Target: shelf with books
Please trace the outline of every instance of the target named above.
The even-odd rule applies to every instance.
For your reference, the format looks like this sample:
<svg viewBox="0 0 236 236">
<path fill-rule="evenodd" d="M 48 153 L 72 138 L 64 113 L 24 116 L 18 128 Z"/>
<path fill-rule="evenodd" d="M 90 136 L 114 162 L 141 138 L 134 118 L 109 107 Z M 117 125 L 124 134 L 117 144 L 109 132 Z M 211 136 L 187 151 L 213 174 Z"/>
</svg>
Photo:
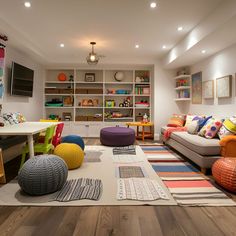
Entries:
<svg viewBox="0 0 236 236">
<path fill-rule="evenodd" d="M 151 75 L 151 69 L 144 70 L 129 66 L 133 69 L 127 69 L 125 65 L 122 69 L 113 69 L 118 67 L 104 68 L 106 69 L 85 67 L 80 69 L 76 68 L 72 69 L 48 69 L 46 73 L 46 78 L 44 84 L 44 104 L 53 100 L 57 100 L 63 103 L 63 99 L 70 97 L 72 98 L 73 102 L 72 106 L 51 107 L 45 106 L 44 109 L 44 118 L 49 118 L 49 116 L 55 116 L 60 118 L 63 120 L 71 121 L 69 125 L 66 126 L 69 132 L 77 130 L 80 125 L 84 128 L 84 125 L 94 123 L 104 126 L 106 121 L 111 122 L 118 122 L 135 121 L 135 113 L 143 115 L 147 113 L 150 118 L 151 114 L 151 88 L 152 84 Z M 144 106 L 139 107 L 134 104 L 137 102 L 148 101 L 149 107 Z M 64 81 L 59 81 L 58 77 L 60 73 L 64 73 L 66 80 Z M 114 103 L 112 106 L 106 105 L 107 102 Z M 109 117 L 105 116 L 106 113 L 110 113 Z M 129 105 L 127 105 L 127 100 L 129 101 Z M 119 117 L 113 117 L 117 115 Z"/>
<path fill-rule="evenodd" d="M 176 96 L 175 101 L 190 101 L 191 99 L 191 75 L 179 75 L 175 77 L 174 76 L 175 83 L 175 87 L 174 89 L 176 93 Z"/>
</svg>

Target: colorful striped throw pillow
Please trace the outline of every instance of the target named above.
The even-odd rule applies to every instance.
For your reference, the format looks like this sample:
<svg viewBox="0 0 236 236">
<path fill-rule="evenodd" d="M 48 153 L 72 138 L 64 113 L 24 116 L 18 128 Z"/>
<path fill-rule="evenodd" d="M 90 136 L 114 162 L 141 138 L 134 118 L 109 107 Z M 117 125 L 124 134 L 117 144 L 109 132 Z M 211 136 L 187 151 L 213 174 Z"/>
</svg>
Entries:
<svg viewBox="0 0 236 236">
<path fill-rule="evenodd" d="M 183 127 L 184 125 L 186 116 L 181 114 L 173 114 L 171 118 L 169 120 L 167 126 L 170 127 Z"/>
</svg>

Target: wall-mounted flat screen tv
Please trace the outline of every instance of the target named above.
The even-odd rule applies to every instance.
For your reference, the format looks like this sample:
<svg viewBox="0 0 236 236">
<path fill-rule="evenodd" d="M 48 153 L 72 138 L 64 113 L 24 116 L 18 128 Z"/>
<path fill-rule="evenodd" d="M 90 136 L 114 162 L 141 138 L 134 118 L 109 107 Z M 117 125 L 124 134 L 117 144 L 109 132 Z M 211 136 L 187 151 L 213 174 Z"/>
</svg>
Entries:
<svg viewBox="0 0 236 236">
<path fill-rule="evenodd" d="M 23 96 L 32 97 L 33 95 L 33 85 L 34 75 L 34 71 L 30 69 L 15 62 L 12 62 L 11 76 L 10 81 L 10 94 L 13 95 Z"/>
</svg>

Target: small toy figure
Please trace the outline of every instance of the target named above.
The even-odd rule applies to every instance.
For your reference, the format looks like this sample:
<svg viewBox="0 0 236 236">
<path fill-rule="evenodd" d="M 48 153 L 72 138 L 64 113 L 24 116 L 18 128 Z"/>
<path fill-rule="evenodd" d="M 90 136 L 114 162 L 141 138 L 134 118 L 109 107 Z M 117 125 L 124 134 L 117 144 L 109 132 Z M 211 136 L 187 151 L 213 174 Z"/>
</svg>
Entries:
<svg viewBox="0 0 236 236">
<path fill-rule="evenodd" d="M 143 119 L 142 122 L 144 123 L 148 123 L 148 117 L 146 113 L 143 115 Z"/>
</svg>

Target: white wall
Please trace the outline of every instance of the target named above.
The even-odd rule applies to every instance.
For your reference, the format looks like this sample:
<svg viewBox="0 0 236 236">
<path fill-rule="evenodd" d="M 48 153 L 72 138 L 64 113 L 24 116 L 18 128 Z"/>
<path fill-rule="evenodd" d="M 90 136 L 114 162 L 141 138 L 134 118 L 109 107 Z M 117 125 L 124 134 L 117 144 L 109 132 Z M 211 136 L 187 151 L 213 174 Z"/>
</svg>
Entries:
<svg viewBox="0 0 236 236">
<path fill-rule="evenodd" d="M 44 71 L 42 66 L 25 54 L 13 48 L 7 47 L 6 51 L 5 72 L 4 81 L 5 87 L 5 91 L 3 101 L 3 107 L 2 112 L 20 112 L 25 116 L 28 121 L 37 121 L 42 117 L 43 113 L 43 81 Z M 22 65 L 34 70 L 34 80 L 33 97 L 10 96 L 8 88 L 9 84 L 9 79 L 12 60 Z"/>
<path fill-rule="evenodd" d="M 215 92 L 215 99 L 205 100 L 203 99 L 203 105 L 195 105 L 191 104 L 186 108 L 186 112 L 197 114 L 204 114 L 208 115 L 212 114 L 218 117 L 222 117 L 234 115 L 236 114 L 236 100 L 235 78 L 236 68 L 235 64 L 236 52 L 236 44 L 226 49 L 203 61 L 191 67 L 191 73 L 195 73 L 201 71 L 202 71 L 202 77 L 203 81 L 210 80 L 214 80 L 214 84 L 217 78 L 228 75 L 233 75 L 232 92 L 232 97 L 228 98 L 220 99 L 216 98 L 216 89 Z"/>
<path fill-rule="evenodd" d="M 168 121 L 168 120 L 173 113 L 180 113 L 180 107 L 178 107 L 178 105 L 174 100 L 175 96 L 174 83 L 174 79 L 173 79 L 176 75 L 176 71 L 168 70 L 163 69 L 163 68 L 160 62 L 159 61 L 155 63 L 154 72 L 155 73 L 154 80 L 154 99 L 153 103 L 154 117 L 155 135 L 155 139 L 159 139 L 159 135 L 161 127 L 166 125 Z"/>
</svg>

